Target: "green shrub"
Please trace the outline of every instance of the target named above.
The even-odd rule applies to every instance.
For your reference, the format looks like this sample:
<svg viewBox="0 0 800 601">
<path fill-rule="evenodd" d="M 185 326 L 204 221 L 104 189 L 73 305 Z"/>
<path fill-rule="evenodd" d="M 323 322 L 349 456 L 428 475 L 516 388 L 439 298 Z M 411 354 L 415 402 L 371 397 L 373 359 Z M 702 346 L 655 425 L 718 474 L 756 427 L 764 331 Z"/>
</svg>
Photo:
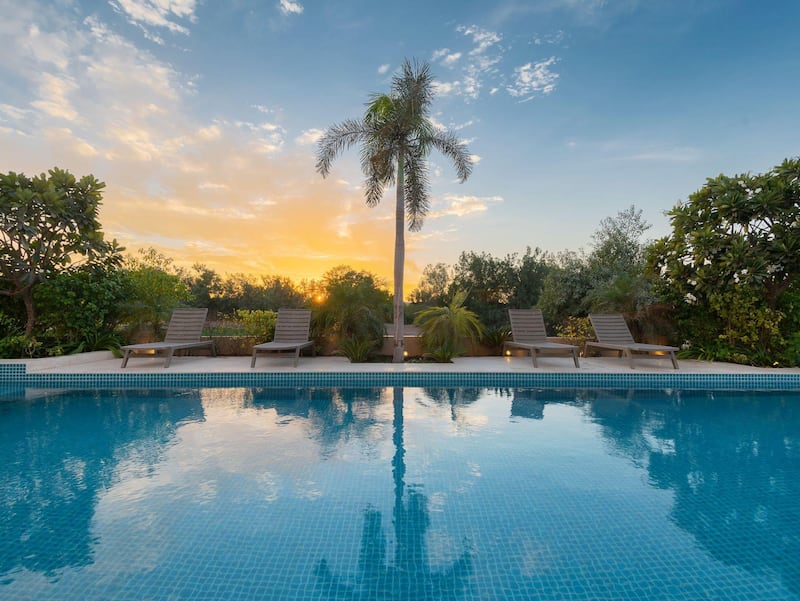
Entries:
<svg viewBox="0 0 800 601">
<path fill-rule="evenodd" d="M 34 338 L 30 338 L 23 335 L 13 335 L 0 339 L 0 358 L 12 359 L 23 358 L 34 358 L 42 356 L 42 343 L 38 341 Z"/>
<path fill-rule="evenodd" d="M 123 271 L 113 268 L 98 267 L 69 273 L 64 273 L 38 286 L 34 294 L 40 312 L 37 322 L 39 338 L 47 348 L 54 347 L 50 354 L 84 352 L 118 347 L 120 342 L 116 332 L 121 318 L 121 309 L 129 290 L 127 278 Z"/>
<path fill-rule="evenodd" d="M 236 310 L 234 313 L 236 320 L 242 327 L 242 334 L 248 336 L 254 336 L 258 338 L 258 343 L 273 339 L 277 317 L 277 313 L 270 310 Z"/>
<path fill-rule="evenodd" d="M 481 339 L 484 345 L 486 345 L 494 355 L 501 355 L 504 343 L 511 337 L 511 330 L 510 326 L 506 325 L 490 329 L 485 330 Z"/>
<path fill-rule="evenodd" d="M 344 355 L 353 363 L 361 363 L 369 361 L 375 354 L 377 350 L 377 345 L 374 339 L 359 338 L 355 337 L 351 337 L 339 342 L 338 350 L 340 354 Z"/>
<path fill-rule="evenodd" d="M 441 362 L 450 362 L 452 358 L 463 353 L 463 339 L 469 339 L 474 342 L 480 339 L 484 329 L 476 314 L 468 309 L 464 305 L 467 295 L 463 290 L 455 294 L 449 306 L 429 308 L 419 313 L 413 322 L 422 329 L 421 343 L 426 355 L 432 359 Z"/>
</svg>

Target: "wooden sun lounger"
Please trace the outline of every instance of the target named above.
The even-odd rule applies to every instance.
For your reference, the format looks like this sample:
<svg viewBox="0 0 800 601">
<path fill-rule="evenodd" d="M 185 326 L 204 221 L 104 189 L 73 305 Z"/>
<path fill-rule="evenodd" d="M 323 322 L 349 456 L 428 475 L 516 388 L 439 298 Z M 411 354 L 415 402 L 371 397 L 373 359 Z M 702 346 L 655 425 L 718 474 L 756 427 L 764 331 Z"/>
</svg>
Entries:
<svg viewBox="0 0 800 601">
<path fill-rule="evenodd" d="M 164 340 L 160 342 L 145 343 L 122 346 L 123 356 L 121 368 L 125 368 L 131 355 L 140 352 L 166 352 L 164 367 L 169 367 L 175 351 L 203 347 L 211 347 L 212 356 L 216 356 L 213 340 L 202 340 L 201 337 L 208 310 L 207 308 L 185 308 L 174 310 L 171 317 Z"/>
<path fill-rule="evenodd" d="M 631 369 L 635 368 L 633 357 L 634 353 L 645 354 L 668 354 L 675 370 L 679 368 L 674 352 L 680 350 L 676 347 L 652 344 L 636 343 L 622 314 L 590 314 L 589 317 L 597 337 L 597 341 L 587 341 L 585 346 L 601 349 L 614 350 L 618 352 L 618 356 L 628 356 Z"/>
<path fill-rule="evenodd" d="M 303 309 L 279 309 L 278 313 L 273 341 L 256 345 L 252 349 L 251 369 L 255 367 L 257 352 L 294 352 L 294 367 L 297 367 L 301 350 L 305 348 L 312 348 L 312 357 L 314 353 L 313 343 L 310 339 L 310 331 L 311 311 Z"/>
<path fill-rule="evenodd" d="M 576 346 L 548 341 L 544 321 L 541 310 L 537 309 L 526 310 L 522 309 L 509 309 L 508 312 L 511 323 L 513 340 L 504 342 L 504 348 L 516 348 L 528 350 L 532 359 L 533 366 L 538 367 L 537 356 L 544 352 L 551 354 L 561 354 L 566 353 L 571 354 L 576 368 L 580 367 L 578 356 L 578 347 Z"/>
</svg>

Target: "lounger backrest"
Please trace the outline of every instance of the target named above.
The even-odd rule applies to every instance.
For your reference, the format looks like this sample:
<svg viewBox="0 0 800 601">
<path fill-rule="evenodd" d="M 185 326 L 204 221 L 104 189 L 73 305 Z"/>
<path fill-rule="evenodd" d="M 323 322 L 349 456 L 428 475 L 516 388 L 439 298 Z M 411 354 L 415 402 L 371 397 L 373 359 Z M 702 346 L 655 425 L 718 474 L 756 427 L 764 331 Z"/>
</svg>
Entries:
<svg viewBox="0 0 800 601">
<path fill-rule="evenodd" d="M 185 308 L 174 310 L 169 323 L 164 341 L 167 342 L 189 342 L 200 341 L 208 310 L 207 308 Z"/>
<path fill-rule="evenodd" d="M 634 344 L 635 342 L 622 314 L 590 314 L 589 317 L 596 334 L 598 342 L 607 344 L 622 345 Z"/>
<path fill-rule="evenodd" d="M 274 342 L 289 343 L 305 342 L 309 341 L 309 336 L 311 316 L 311 311 L 302 309 L 279 309 L 275 329 Z"/>
<path fill-rule="evenodd" d="M 547 337 L 545 325 L 541 310 L 537 309 L 508 309 L 512 330 L 512 337 L 514 342 L 522 343 L 533 342 L 542 342 L 547 341 Z"/>
</svg>

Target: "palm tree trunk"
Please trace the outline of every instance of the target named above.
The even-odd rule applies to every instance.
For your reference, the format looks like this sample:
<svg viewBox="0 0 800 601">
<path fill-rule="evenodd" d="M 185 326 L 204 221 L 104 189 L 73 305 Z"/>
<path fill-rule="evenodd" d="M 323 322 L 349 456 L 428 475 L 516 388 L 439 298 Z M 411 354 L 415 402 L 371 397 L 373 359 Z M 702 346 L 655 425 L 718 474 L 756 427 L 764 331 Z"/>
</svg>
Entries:
<svg viewBox="0 0 800 601">
<path fill-rule="evenodd" d="M 403 290 L 404 264 L 405 246 L 404 242 L 405 220 L 404 193 L 404 164 L 402 155 L 398 158 L 397 173 L 395 241 L 394 272 L 393 322 L 394 326 L 393 363 L 404 363 L 404 350 L 403 329 L 404 317 Z"/>
</svg>

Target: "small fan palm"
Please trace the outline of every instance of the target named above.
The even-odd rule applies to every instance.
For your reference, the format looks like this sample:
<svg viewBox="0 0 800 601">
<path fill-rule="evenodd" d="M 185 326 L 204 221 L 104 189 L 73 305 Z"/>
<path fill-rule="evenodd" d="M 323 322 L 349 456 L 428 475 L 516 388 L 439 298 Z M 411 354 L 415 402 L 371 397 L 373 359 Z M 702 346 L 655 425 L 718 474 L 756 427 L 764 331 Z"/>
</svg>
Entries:
<svg viewBox="0 0 800 601">
<path fill-rule="evenodd" d="M 453 299 L 449 305 L 442 307 L 433 307 L 420 312 L 414 320 L 415 325 L 419 326 L 422 331 L 421 341 L 429 356 L 439 362 L 449 362 L 453 357 L 463 353 L 463 339 L 470 339 L 473 343 L 480 339 L 484 329 L 476 314 L 464 306 L 468 294 L 462 291 L 455 294 Z"/>
</svg>

